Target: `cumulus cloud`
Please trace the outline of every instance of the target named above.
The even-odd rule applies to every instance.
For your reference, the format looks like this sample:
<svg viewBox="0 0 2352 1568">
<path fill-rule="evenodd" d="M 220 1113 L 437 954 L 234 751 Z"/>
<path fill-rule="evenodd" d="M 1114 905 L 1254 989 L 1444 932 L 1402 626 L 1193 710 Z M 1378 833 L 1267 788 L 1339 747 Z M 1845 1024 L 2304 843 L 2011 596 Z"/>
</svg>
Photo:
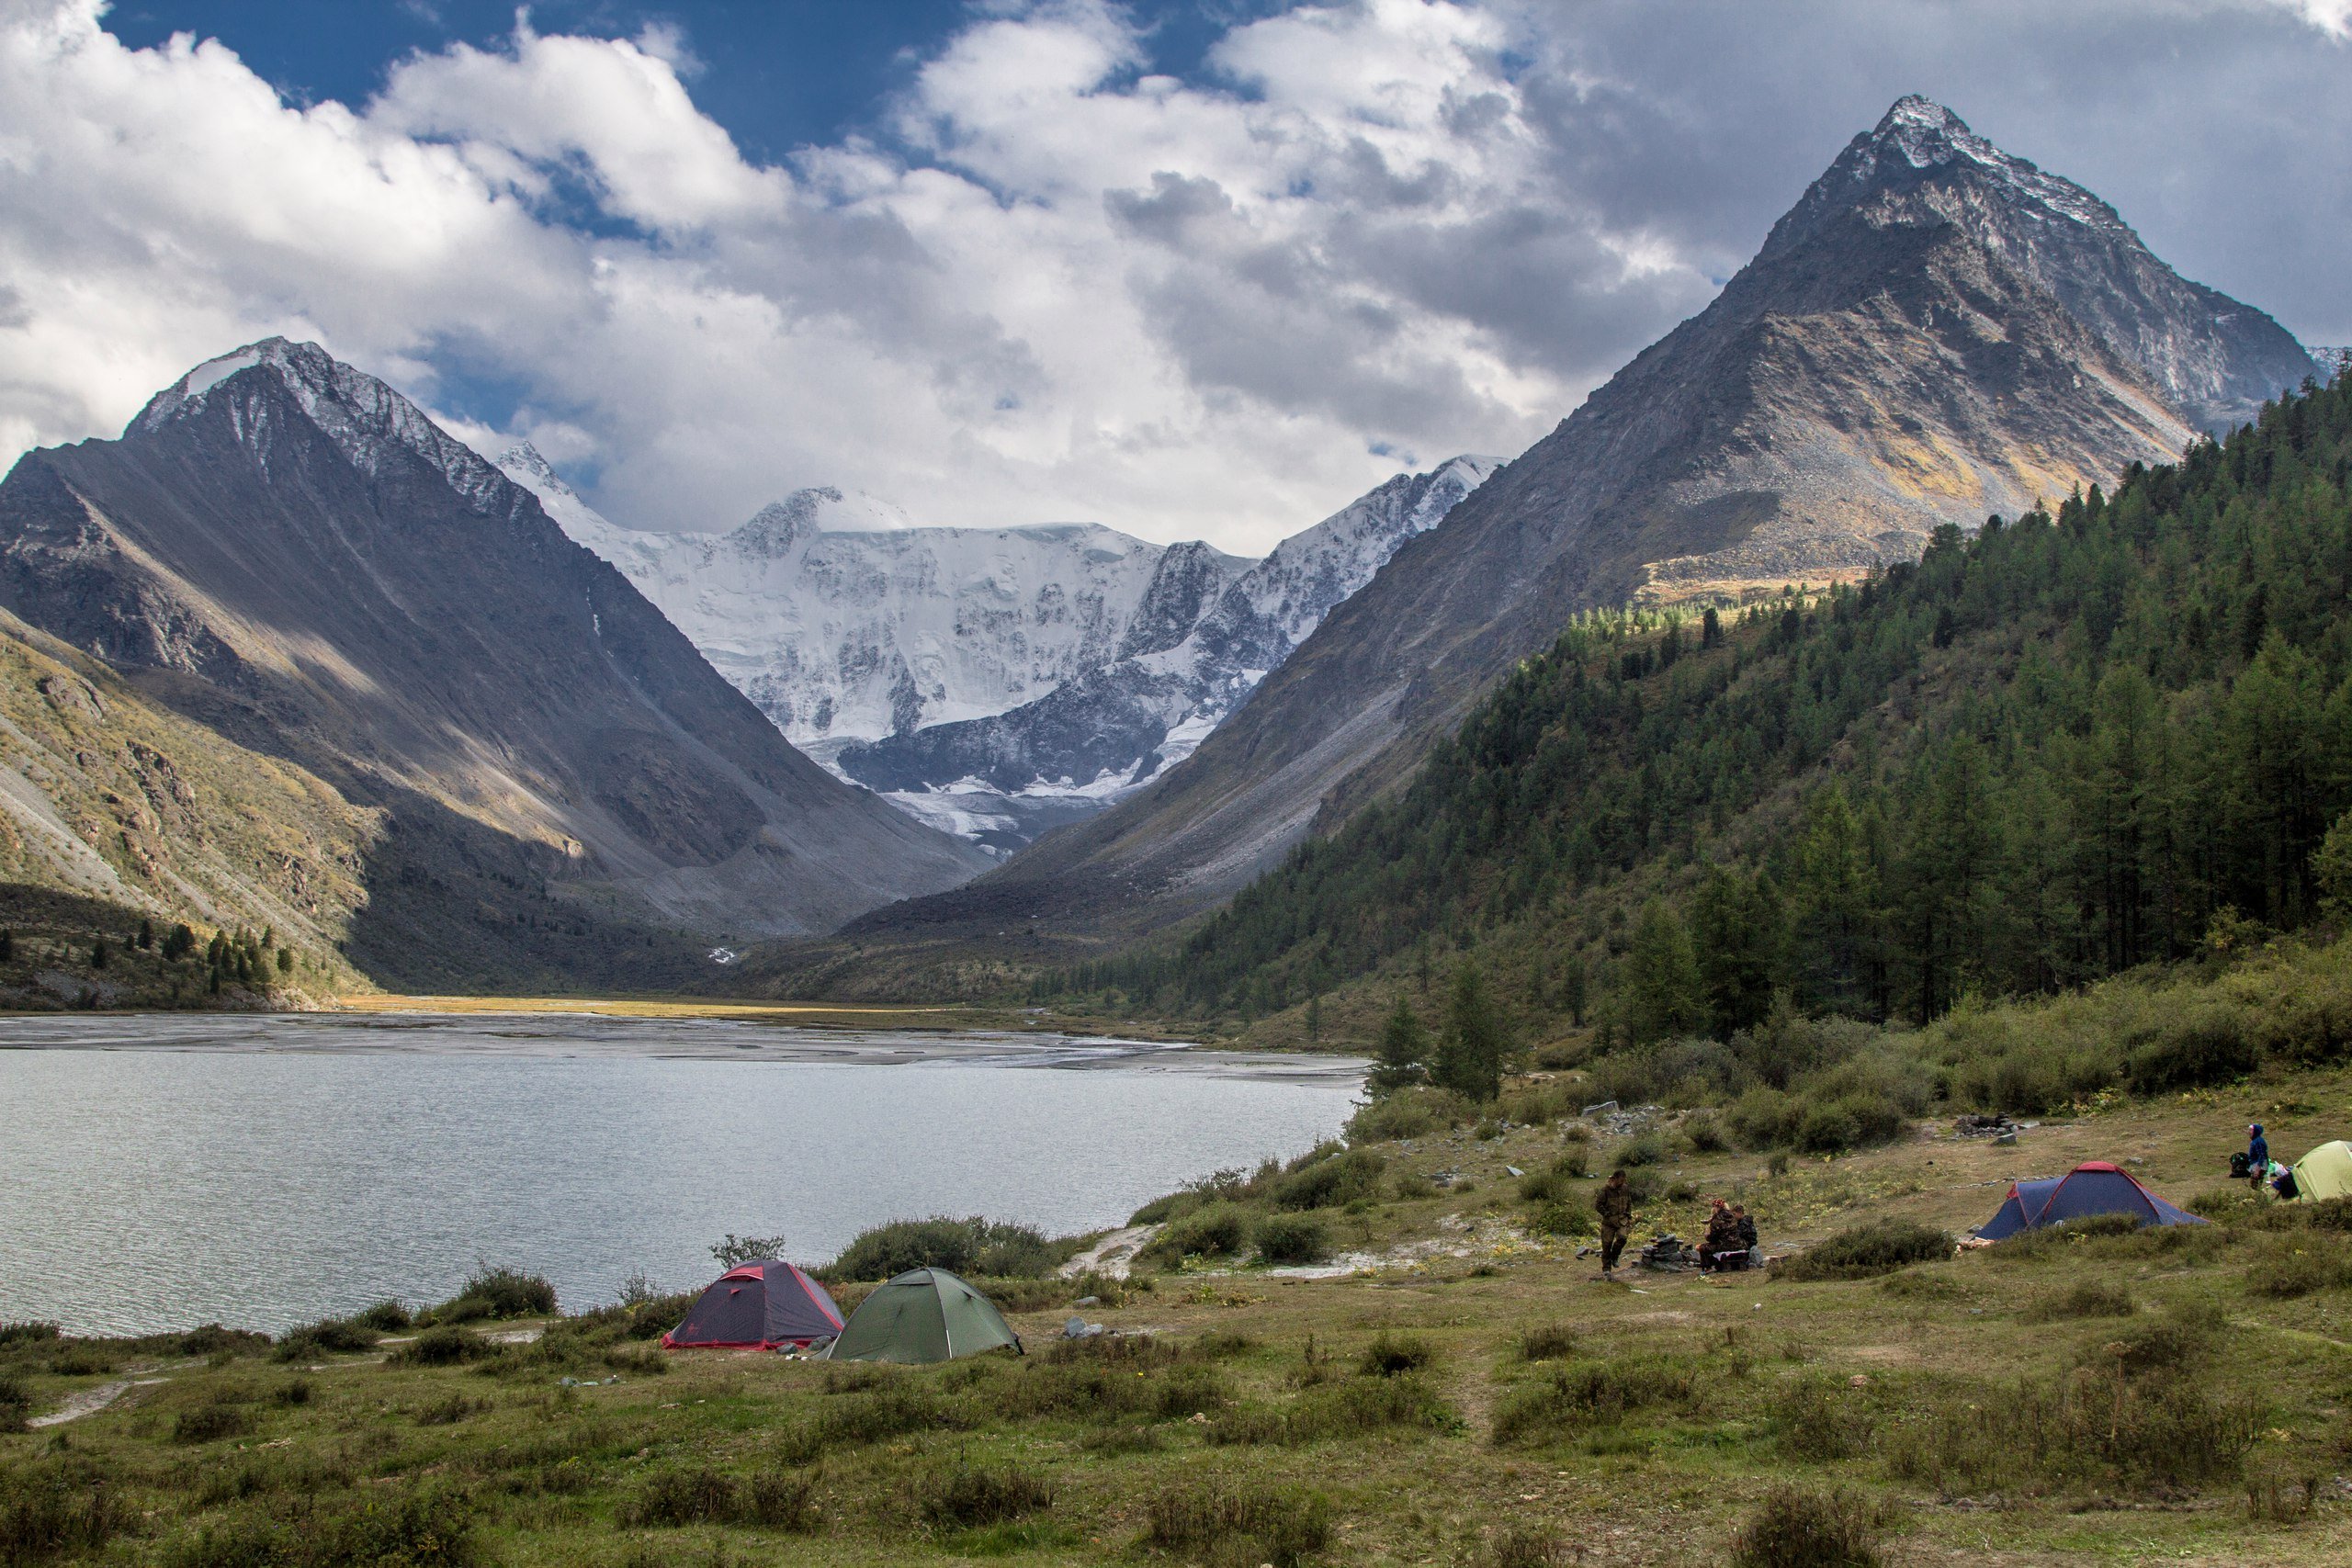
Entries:
<svg viewBox="0 0 2352 1568">
<path fill-rule="evenodd" d="M 288 106 L 223 46 L 186 38 L 134 52 L 99 27 L 100 0 L 0 0 L 0 453 L 112 431 L 190 364 L 267 333 L 311 337 L 402 386 L 481 444 L 530 436 L 618 519 L 656 527 L 727 527 L 788 488 L 835 482 L 888 496 L 925 521 L 970 524 L 1079 518 L 1255 552 L 1387 476 L 1397 452 L 1518 451 L 1643 344 L 1702 304 L 1845 138 L 1914 87 L 1938 93 L 2006 139 L 2261 281 L 2344 240 L 2322 161 L 2287 162 L 2300 198 L 2243 256 L 2197 225 L 2193 203 L 2242 197 L 2245 141 L 2296 115 L 2324 145 L 2343 112 L 2275 58 L 2284 34 L 2312 57 L 2341 56 L 2305 25 L 2344 32 L 2344 0 L 2178 7 L 2156 28 L 2123 6 L 2000 8 L 1996 28 L 1857 3 L 1790 18 L 1728 8 L 1377 0 L 1304 6 L 1229 29 L 1192 80 L 1150 74 L 1149 38 L 1109 0 L 1040 0 L 986 6 L 924 62 L 876 133 L 759 164 L 695 105 L 697 40 L 661 28 L 625 39 L 536 33 L 406 58 L 368 103 Z M 2120 95 L 2171 106 L 2166 169 L 2148 171 L 2147 135 Z M 2227 92 L 2178 93 L 2180 44 L 2201 28 L 2194 68 Z M 2061 95 L 2018 60 L 2083 65 Z M 2271 53 L 2222 38 L 2224 17 Z"/>
</svg>

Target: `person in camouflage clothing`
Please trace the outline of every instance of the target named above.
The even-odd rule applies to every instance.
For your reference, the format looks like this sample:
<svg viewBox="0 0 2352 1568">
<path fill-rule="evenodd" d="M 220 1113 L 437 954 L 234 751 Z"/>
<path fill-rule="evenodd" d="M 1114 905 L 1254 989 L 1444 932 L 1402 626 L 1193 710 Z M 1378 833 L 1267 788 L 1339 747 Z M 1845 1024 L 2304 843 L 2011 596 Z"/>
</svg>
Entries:
<svg viewBox="0 0 2352 1568">
<path fill-rule="evenodd" d="M 1603 1275 L 1613 1272 L 1630 1235 L 1633 1222 L 1632 1197 L 1623 1168 L 1614 1169 L 1596 1196 L 1595 1206 L 1600 1224 Z"/>
</svg>

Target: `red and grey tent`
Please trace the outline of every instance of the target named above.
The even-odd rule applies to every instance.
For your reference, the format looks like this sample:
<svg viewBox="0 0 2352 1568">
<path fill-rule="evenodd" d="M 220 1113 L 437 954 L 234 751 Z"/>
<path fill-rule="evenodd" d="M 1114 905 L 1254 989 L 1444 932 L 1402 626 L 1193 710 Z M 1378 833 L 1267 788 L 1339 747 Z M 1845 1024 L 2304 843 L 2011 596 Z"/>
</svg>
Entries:
<svg viewBox="0 0 2352 1568">
<path fill-rule="evenodd" d="M 1977 1233 L 1981 1239 L 1998 1241 L 2025 1229 L 2037 1229 L 2090 1216 L 2111 1213 L 2132 1215 L 2144 1226 L 2206 1223 L 2149 1190 L 2129 1173 L 2109 1162 L 2085 1162 L 2062 1178 L 2015 1182 L 2000 1209 Z"/>
<path fill-rule="evenodd" d="M 844 1320 L 827 1291 L 795 1266 L 775 1259 L 756 1259 L 731 1268 L 702 1292 L 679 1326 L 662 1337 L 664 1348 L 712 1348 L 770 1350 L 790 1346 L 805 1348 L 813 1342 L 839 1336 Z"/>
</svg>

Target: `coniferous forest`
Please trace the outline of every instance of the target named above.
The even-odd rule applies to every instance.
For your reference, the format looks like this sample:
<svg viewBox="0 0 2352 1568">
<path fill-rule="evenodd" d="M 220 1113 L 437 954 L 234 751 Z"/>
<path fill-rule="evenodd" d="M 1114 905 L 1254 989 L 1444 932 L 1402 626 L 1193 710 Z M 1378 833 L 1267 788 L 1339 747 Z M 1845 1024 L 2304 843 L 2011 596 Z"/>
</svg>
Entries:
<svg viewBox="0 0 2352 1568">
<path fill-rule="evenodd" d="M 1754 1029 L 1774 1008 L 1916 1025 L 1963 998 L 2046 992 L 2322 919 L 2334 891 L 2352 891 L 2352 827 L 2329 837 L 2352 798 L 2352 379 L 2276 401 L 2256 424 L 2044 511 L 1937 535 L 1920 560 L 1825 593 L 1700 613 L 1581 615 L 1487 696 L 1405 793 L 1309 842 L 1178 944 L 1080 967 L 1041 984 L 1040 994 L 1119 993 L 1128 1007 L 1250 1018 L 1300 1006 L 1366 976 L 1430 996 L 1430 974 L 1467 961 L 1510 978 L 1506 999 L 1527 1025 L 1596 1024 L 1621 1043 Z"/>
</svg>

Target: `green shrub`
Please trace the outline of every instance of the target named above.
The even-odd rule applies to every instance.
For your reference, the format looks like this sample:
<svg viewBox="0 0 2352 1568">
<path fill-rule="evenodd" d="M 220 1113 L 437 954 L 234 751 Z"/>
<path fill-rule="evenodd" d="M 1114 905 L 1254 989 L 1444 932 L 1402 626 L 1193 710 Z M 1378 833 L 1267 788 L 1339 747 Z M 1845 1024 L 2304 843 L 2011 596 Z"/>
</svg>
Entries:
<svg viewBox="0 0 2352 1568">
<path fill-rule="evenodd" d="M 1181 1484 L 1159 1492 L 1147 1506 L 1143 1543 L 1152 1549 L 1227 1562 L 1265 1563 L 1270 1568 L 1297 1568 L 1327 1547 L 1331 1536 L 1329 1504 L 1321 1495 L 1291 1488 L 1243 1488 L 1220 1480 Z"/>
<path fill-rule="evenodd" d="M 1782 1454 L 1801 1461 L 1821 1463 L 1849 1458 L 1867 1449 L 1871 1433 L 1868 1412 L 1846 1397 L 1846 1392 L 1815 1378 L 1804 1378 L 1783 1386 L 1775 1402 L 1776 1445 Z"/>
<path fill-rule="evenodd" d="M 171 1435 L 175 1442 L 195 1445 L 246 1435 L 253 1427 L 252 1418 L 246 1411 L 234 1404 L 213 1403 L 184 1410 L 175 1418 Z"/>
<path fill-rule="evenodd" d="M 2126 1317 L 2133 1314 L 2137 1308 L 2129 1292 L 2104 1280 L 2086 1280 L 2047 1295 L 2030 1304 L 2022 1315 L 2025 1321 L 2037 1322 L 2100 1317 Z"/>
<path fill-rule="evenodd" d="M 964 1219 L 938 1217 L 892 1222 L 863 1231 L 822 1273 L 827 1280 L 886 1280 L 912 1269 L 935 1267 L 961 1274 L 1034 1278 L 1049 1274 L 1075 1250 L 1069 1244 L 1050 1242 L 1033 1227 L 976 1216 Z"/>
<path fill-rule="evenodd" d="M 2253 1293 L 2276 1299 L 2297 1299 L 2315 1292 L 2352 1286 L 2352 1247 L 2335 1234 L 2306 1232 L 2270 1238 L 2245 1274 L 2247 1288 Z"/>
<path fill-rule="evenodd" d="M 419 1426 L 445 1426 L 458 1424 L 492 1406 L 486 1402 L 474 1400 L 461 1394 L 453 1394 L 419 1410 L 413 1417 Z"/>
<path fill-rule="evenodd" d="M 1841 1101 L 1809 1105 L 1803 1113 L 1794 1141 L 1800 1151 L 1813 1154 L 1839 1153 L 1856 1146 L 1863 1138 L 1862 1125 L 1848 1105 Z"/>
<path fill-rule="evenodd" d="M 1300 1265 L 1320 1262 L 1330 1255 L 1329 1235 L 1322 1222 L 1305 1215 L 1269 1215 L 1258 1223 L 1254 1235 L 1259 1255 L 1267 1263 L 1276 1265 Z"/>
<path fill-rule="evenodd" d="M 551 1315 L 557 1312 L 557 1297 L 553 1286 L 546 1279 L 510 1268 L 482 1266 L 461 1288 L 458 1299 L 487 1303 L 489 1317 L 503 1318 Z"/>
<path fill-rule="evenodd" d="M 307 1361 L 330 1353 L 356 1353 L 374 1348 L 379 1337 L 375 1330 L 354 1320 L 327 1320 L 292 1330 L 280 1337 L 272 1358 L 280 1362 Z"/>
<path fill-rule="evenodd" d="M 1736 1568 L 1873 1568 L 1880 1561 L 1876 1548 L 1878 1532 L 1871 1511 L 1864 1504 L 1840 1492 L 1824 1495 L 1783 1486 L 1772 1489 L 1736 1536 L 1730 1559 Z"/>
<path fill-rule="evenodd" d="M 1564 1568 L 1582 1556 L 1558 1532 L 1543 1526 L 1506 1525 L 1487 1543 L 1478 1559 L 1480 1568 Z"/>
<path fill-rule="evenodd" d="M 1604 1361 L 1577 1362 L 1514 1390 L 1498 1407 L 1494 1420 L 1493 1441 L 1503 1446 L 1528 1438 L 1615 1424 L 1635 1411 L 1664 1405 L 1686 1406 L 1693 1398 L 1699 1382 L 1695 1367 L 1682 1357 L 1642 1355 Z"/>
<path fill-rule="evenodd" d="M 2156 1037 L 2130 1053 L 2123 1076 L 2133 1092 L 2150 1094 L 2232 1081 L 2251 1072 L 2257 1064 L 2258 1051 L 2246 1032 L 2247 1020 L 2237 1009 L 2211 1005 L 2196 1009 L 2164 1029 Z"/>
<path fill-rule="evenodd" d="M 459 1326 L 443 1325 L 426 1329 L 413 1341 L 396 1350 L 390 1359 L 392 1364 L 410 1366 L 449 1366 L 469 1361 L 492 1359 L 501 1356 L 505 1348 Z"/>
<path fill-rule="evenodd" d="M 2059 1224 L 2019 1232 L 1997 1244 L 1997 1255 L 2006 1260 L 2048 1257 L 2082 1245 L 2137 1235 L 2143 1228 L 2140 1219 L 2130 1214 L 2093 1214 Z"/>
<path fill-rule="evenodd" d="M 1773 1265 L 1774 1276 L 1801 1281 L 1863 1278 L 1888 1273 L 1910 1265 L 1951 1257 L 1956 1244 L 1949 1233 L 1906 1221 L 1880 1219 L 1842 1230 L 1808 1250 Z"/>
<path fill-rule="evenodd" d="M 1670 1152 L 1664 1138 L 1656 1132 L 1646 1132 L 1634 1136 L 1615 1152 L 1614 1164 L 1629 1168 L 1657 1165 L 1666 1161 Z"/>
<path fill-rule="evenodd" d="M 1295 1211 L 1340 1206 L 1356 1199 L 1376 1196 L 1386 1161 L 1380 1156 L 1366 1149 L 1327 1155 L 1292 1170 L 1272 1184 L 1270 1199 L 1278 1207 Z"/>
<path fill-rule="evenodd" d="M 44 1365 L 52 1375 L 72 1377 L 113 1374 L 120 1365 L 119 1356 L 107 1345 L 64 1337 L 43 1359 Z"/>
<path fill-rule="evenodd" d="M 922 1517 L 935 1526 L 968 1529 L 1007 1522 L 1051 1506 L 1056 1492 L 1049 1481 L 1033 1472 L 1012 1467 L 959 1466 L 925 1476 L 915 1483 L 915 1497 Z"/>
<path fill-rule="evenodd" d="M 1530 1362 L 1569 1359 L 1576 1353 L 1580 1340 L 1577 1332 L 1567 1325 L 1556 1324 L 1528 1329 L 1521 1335 L 1519 1348 L 1522 1359 Z"/>
<path fill-rule="evenodd" d="M 2266 1206 L 2266 1201 L 2245 1183 L 2233 1182 L 2226 1186 L 2205 1190 L 2192 1196 L 2184 1206 L 2189 1213 L 2212 1221 L 2222 1222 L 2233 1220 Z"/>
<path fill-rule="evenodd" d="M 1778 1089 L 1760 1087 L 1749 1090 L 1729 1106 L 1724 1115 L 1732 1134 L 1746 1149 L 1759 1150 L 1783 1148 L 1795 1145 L 1805 1110 L 1798 1100 Z"/>
<path fill-rule="evenodd" d="M 1538 1235 L 1559 1238 L 1568 1238 L 1598 1233 L 1598 1219 L 1591 1207 L 1579 1197 L 1571 1196 L 1541 1204 L 1530 1218 L 1529 1230 Z"/>
<path fill-rule="evenodd" d="M 374 1305 L 356 1314 L 350 1321 L 365 1327 L 375 1329 L 380 1333 L 396 1333 L 412 1325 L 412 1315 L 400 1301 L 388 1299 Z"/>
<path fill-rule="evenodd" d="M 31 1394 L 22 1378 L 13 1373 L 0 1372 L 0 1433 L 24 1431 L 31 1408 Z"/>
<path fill-rule="evenodd" d="M 2176 1303 L 2158 1318 L 2138 1322 L 2107 1341 L 2117 1348 L 2101 1352 L 2102 1366 L 2110 1355 L 2127 1371 L 2177 1375 L 2194 1370 L 2207 1360 L 2229 1328 L 2222 1308 L 2208 1300 Z"/>
<path fill-rule="evenodd" d="M 268 1336 L 250 1331 L 230 1329 L 213 1322 L 176 1337 L 176 1353 L 186 1357 L 212 1357 L 226 1354 L 233 1355 L 262 1350 L 271 1343 Z"/>
<path fill-rule="evenodd" d="M 2216 1396 L 2190 1366 L 2169 1360 L 2144 1362 L 2138 1352 L 2110 1357 L 2101 1346 L 2073 1371 L 2051 1380 L 2026 1379 L 2007 1387 L 1958 1386 L 1916 1418 L 1889 1429 L 1883 1442 L 1892 1475 L 1942 1489 L 1987 1488 L 2030 1492 L 2064 1484 L 2124 1485 L 2163 1493 L 2235 1478 L 2261 1425 L 2259 1407 L 2249 1398 Z"/>
<path fill-rule="evenodd" d="M 1206 1435 L 1212 1443 L 1296 1446 L 1334 1438 L 1356 1438 L 1399 1427 L 1441 1431 L 1458 1429 L 1459 1418 L 1418 1375 L 1405 1373 L 1387 1378 L 1362 1378 L 1312 1385 L 1286 1407 L 1260 1406 L 1229 1411 L 1210 1424 Z"/>
<path fill-rule="evenodd" d="M 1259 1218 L 1251 1209 L 1227 1202 L 1211 1203 L 1168 1224 L 1138 1255 L 1173 1264 L 1188 1257 L 1219 1257 L 1238 1253 L 1250 1244 Z"/>
<path fill-rule="evenodd" d="M 1360 1371 L 1366 1375 L 1390 1377 L 1424 1369 L 1434 1359 L 1434 1352 L 1428 1341 L 1417 1336 L 1391 1334 L 1384 1330 L 1368 1345 L 1360 1360 Z"/>
<path fill-rule="evenodd" d="M 1713 1116 L 1704 1111 L 1697 1111 L 1685 1116 L 1680 1127 L 1681 1134 L 1695 1153 L 1721 1152 L 1730 1145 L 1724 1130 Z"/>
<path fill-rule="evenodd" d="M 1520 1178 L 1517 1184 L 1517 1192 L 1521 1201 L 1532 1203 L 1543 1203 L 1574 1189 L 1571 1183 L 1546 1171 L 1532 1171 Z"/>
<path fill-rule="evenodd" d="M 46 1322 L 24 1322 L 20 1323 L 0 1323 L 0 1350 L 20 1346 L 47 1344 L 60 1339 L 61 1330 L 57 1324 Z"/>
<path fill-rule="evenodd" d="M 842 1386 L 854 1391 L 821 1405 L 814 1418 L 786 1435 L 780 1455 L 791 1463 L 807 1463 L 835 1447 L 870 1445 L 917 1432 L 963 1429 L 970 1425 L 969 1416 L 959 1406 L 925 1391 L 903 1386 L 891 1380 L 861 1387 L 864 1380 L 848 1380 Z"/>
<path fill-rule="evenodd" d="M 0 1488 L 0 1562 L 17 1568 L 68 1555 L 95 1555 L 136 1523 L 101 1473 L 85 1462 L 69 1460 L 13 1471 Z"/>
</svg>

